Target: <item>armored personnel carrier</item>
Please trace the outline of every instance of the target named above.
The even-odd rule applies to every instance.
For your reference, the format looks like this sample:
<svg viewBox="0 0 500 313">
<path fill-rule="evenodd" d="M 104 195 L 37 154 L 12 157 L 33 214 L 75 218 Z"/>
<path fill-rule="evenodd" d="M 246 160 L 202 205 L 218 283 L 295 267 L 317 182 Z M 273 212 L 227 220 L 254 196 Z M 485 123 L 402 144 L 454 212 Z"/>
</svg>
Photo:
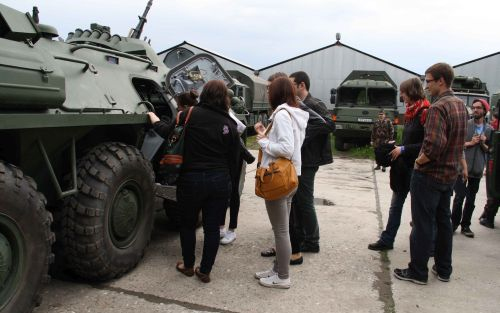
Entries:
<svg viewBox="0 0 500 313">
<path fill-rule="evenodd" d="M 353 70 L 340 85 L 337 89 L 332 89 L 330 102 L 335 105 L 332 116 L 336 123 L 335 142 L 335 148 L 340 151 L 346 150 L 346 143 L 367 144 L 370 140 L 373 124 L 381 110 L 385 111 L 387 118 L 391 119 L 394 125 L 398 124 L 397 95 L 397 86 L 385 71 L 367 71 Z"/>
<path fill-rule="evenodd" d="M 0 3 L 0 312 L 29 313 L 38 300 L 41 285 L 48 280 L 48 268 L 55 258 L 57 269 L 65 269 L 89 281 L 103 281 L 121 276 L 139 263 L 149 241 L 153 225 L 153 203 L 158 189 L 164 198 L 175 200 L 175 186 L 157 188 L 154 165 L 141 151 L 147 130 L 147 112 L 154 111 L 160 116 L 170 118 L 176 114 L 175 94 L 190 89 L 201 90 L 207 80 L 222 79 L 231 87 L 232 79 L 210 55 L 196 55 L 184 60 L 174 68 L 169 68 L 160 60 L 149 44 L 140 38 L 152 0 L 149 2 L 137 26 L 128 36 L 111 35 L 109 28 L 93 24 L 90 29 L 79 29 L 69 34 L 66 41 L 58 40 L 59 34 L 54 27 L 38 23 L 38 14 L 22 13 Z"/>
</svg>

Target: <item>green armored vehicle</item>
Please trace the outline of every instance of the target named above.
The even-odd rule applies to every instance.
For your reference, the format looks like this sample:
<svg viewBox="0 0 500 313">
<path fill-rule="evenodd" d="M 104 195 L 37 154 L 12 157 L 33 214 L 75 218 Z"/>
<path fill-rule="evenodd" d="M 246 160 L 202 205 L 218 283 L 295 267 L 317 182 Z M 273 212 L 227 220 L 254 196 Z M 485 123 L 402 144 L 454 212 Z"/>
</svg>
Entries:
<svg viewBox="0 0 500 313">
<path fill-rule="evenodd" d="M 39 24 L 37 15 L 25 14 L 0 4 L 0 312 L 29 313 L 38 300 L 42 283 L 48 280 L 48 267 L 55 259 L 56 269 L 65 269 L 89 281 L 103 281 L 122 276 L 139 262 L 150 239 L 153 223 L 155 193 L 175 200 L 175 186 L 159 188 L 155 181 L 155 168 L 140 150 L 155 152 L 144 140 L 148 125 L 146 112 L 154 111 L 160 116 L 171 118 L 176 114 L 175 94 L 190 89 L 201 90 L 207 80 L 220 79 L 231 85 L 231 78 L 210 55 L 195 55 L 171 69 L 167 68 L 147 42 L 139 39 L 151 2 L 150 1 L 137 27 L 126 37 L 111 35 L 108 28 L 95 25 L 86 30 L 77 29 L 65 42 L 57 40 L 58 34 L 54 27 Z"/>
<path fill-rule="evenodd" d="M 330 102 L 335 105 L 332 114 L 333 118 L 336 123 L 335 142 L 335 148 L 340 151 L 346 150 L 346 143 L 363 144 L 368 144 L 370 140 L 373 124 L 378 117 L 378 113 L 383 109 L 387 117 L 392 120 L 394 125 L 398 124 L 397 93 L 397 86 L 385 71 L 363 71 L 355 70 L 349 74 L 337 89 L 332 89 Z"/>
<path fill-rule="evenodd" d="M 479 78 L 475 77 L 457 75 L 454 79 L 452 85 L 452 89 L 455 95 L 463 100 L 467 107 L 470 114 L 472 113 L 472 103 L 474 99 L 483 99 L 489 102 L 489 92 L 487 88 L 486 83 L 482 82 Z"/>
</svg>

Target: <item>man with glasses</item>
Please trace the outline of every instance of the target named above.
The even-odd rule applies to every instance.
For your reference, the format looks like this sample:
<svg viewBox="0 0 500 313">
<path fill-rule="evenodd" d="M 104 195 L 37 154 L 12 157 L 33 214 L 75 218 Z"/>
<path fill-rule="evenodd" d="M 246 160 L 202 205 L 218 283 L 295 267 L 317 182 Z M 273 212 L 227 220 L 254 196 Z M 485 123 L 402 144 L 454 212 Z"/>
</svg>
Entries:
<svg viewBox="0 0 500 313">
<path fill-rule="evenodd" d="M 461 233 L 470 238 L 474 238 L 474 233 L 470 230 L 471 219 L 475 206 L 475 200 L 483 174 L 489 147 L 489 139 L 491 135 L 492 127 L 485 121 L 485 117 L 491 107 L 485 99 L 475 99 L 472 104 L 473 114 L 473 118 L 467 122 L 467 132 L 465 142 L 465 156 L 468 172 L 467 185 L 459 174 L 454 187 L 455 197 L 453 202 L 452 217 L 453 228 L 454 232 L 461 224 Z M 465 198 L 465 204 L 462 211 L 462 206 Z"/>
<path fill-rule="evenodd" d="M 450 216 L 450 202 L 454 184 L 459 174 L 459 164 L 463 167 L 463 179 L 467 181 L 467 168 L 464 157 L 464 146 L 468 116 L 464 102 L 454 95 L 451 86 L 454 76 L 452 67 L 445 63 L 437 63 L 428 68 L 425 73 L 426 88 L 431 96 L 435 98 L 427 114 L 424 139 L 419 155 L 416 160 L 410 185 L 412 221 L 413 225 L 410 237 L 410 256 L 411 260 L 406 269 L 395 268 L 394 276 L 399 279 L 422 285 L 427 284 L 428 276 L 428 269 L 427 265 L 435 237 L 434 259 L 435 263 L 431 271 L 436 275 L 437 279 L 445 282 L 449 281 L 452 270 L 452 249 L 453 231 Z"/>
</svg>

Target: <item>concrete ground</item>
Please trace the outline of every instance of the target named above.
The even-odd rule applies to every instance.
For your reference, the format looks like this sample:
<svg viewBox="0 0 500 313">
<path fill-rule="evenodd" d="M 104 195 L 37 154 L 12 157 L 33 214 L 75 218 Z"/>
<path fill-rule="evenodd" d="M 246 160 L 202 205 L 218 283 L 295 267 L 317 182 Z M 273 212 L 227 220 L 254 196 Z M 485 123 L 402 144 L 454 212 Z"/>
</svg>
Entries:
<svg viewBox="0 0 500 313">
<path fill-rule="evenodd" d="M 178 234 L 167 230 L 165 217 L 158 216 L 152 239 L 143 259 L 135 269 L 120 279 L 99 285 L 54 280 L 44 289 L 42 305 L 35 309 L 35 313 L 75 313 L 98 312 L 102 313 L 157 312 L 316 312 L 495 312 L 500 312 L 500 229 L 491 230 L 478 225 L 478 217 L 485 202 L 485 187 L 483 183 L 478 194 L 471 229 L 477 234 L 473 240 L 458 233 L 454 236 L 453 262 L 454 270 L 450 283 L 439 282 L 430 272 L 428 285 L 420 286 L 395 279 L 392 275 L 394 267 L 405 267 L 409 261 L 410 199 L 406 203 L 399 232 L 393 250 L 381 253 L 368 250 L 367 244 L 376 240 L 386 222 L 391 196 L 389 185 L 389 172 L 373 171 L 373 161 L 337 158 L 333 164 L 321 167 L 317 175 L 315 193 L 321 237 L 321 252 L 317 254 L 304 254 L 304 264 L 291 267 L 292 288 L 288 290 L 262 288 L 253 277 L 254 272 L 270 268 L 272 259 L 260 257 L 260 250 L 273 246 L 273 238 L 263 200 L 254 195 L 253 187 L 254 164 L 247 168 L 247 183 L 243 191 L 236 242 L 227 246 L 221 246 L 211 275 L 212 283 L 204 284 L 194 277 L 188 278 L 177 272 L 174 266 L 181 256 Z M 201 228 L 198 232 L 197 257 L 201 258 L 202 234 Z"/>
</svg>

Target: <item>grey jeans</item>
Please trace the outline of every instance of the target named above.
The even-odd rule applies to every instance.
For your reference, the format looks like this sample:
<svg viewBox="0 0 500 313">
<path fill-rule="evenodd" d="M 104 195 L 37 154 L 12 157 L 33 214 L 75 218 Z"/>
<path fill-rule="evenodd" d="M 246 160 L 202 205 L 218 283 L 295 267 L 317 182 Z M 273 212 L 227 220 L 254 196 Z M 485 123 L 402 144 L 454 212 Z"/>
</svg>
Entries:
<svg viewBox="0 0 500 313">
<path fill-rule="evenodd" d="M 296 191 L 296 188 L 288 195 L 280 199 L 271 201 L 265 200 L 266 209 L 271 223 L 275 238 L 276 254 L 276 260 L 274 264 L 273 270 L 277 273 L 279 278 L 284 279 L 289 278 L 289 265 L 291 253 L 291 246 L 289 232 L 289 221 L 292 199 Z"/>
</svg>

